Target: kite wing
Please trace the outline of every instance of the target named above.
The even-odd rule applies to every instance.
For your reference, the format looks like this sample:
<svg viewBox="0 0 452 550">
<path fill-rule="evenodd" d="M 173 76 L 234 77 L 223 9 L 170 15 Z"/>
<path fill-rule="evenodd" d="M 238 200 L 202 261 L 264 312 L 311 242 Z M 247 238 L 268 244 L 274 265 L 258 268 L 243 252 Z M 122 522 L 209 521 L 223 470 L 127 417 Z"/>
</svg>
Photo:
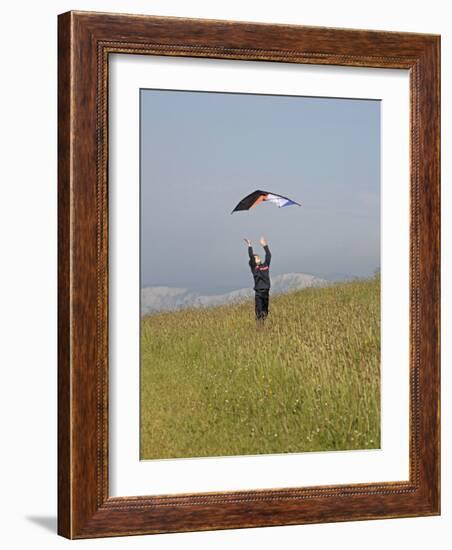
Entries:
<svg viewBox="0 0 452 550">
<path fill-rule="evenodd" d="M 236 211 L 247 210 L 263 202 L 270 202 L 277 205 L 279 208 L 294 205 L 302 206 L 300 204 L 288 198 L 274 193 L 270 193 L 265 191 L 257 190 L 247 196 L 240 201 L 231 213 Z"/>
</svg>

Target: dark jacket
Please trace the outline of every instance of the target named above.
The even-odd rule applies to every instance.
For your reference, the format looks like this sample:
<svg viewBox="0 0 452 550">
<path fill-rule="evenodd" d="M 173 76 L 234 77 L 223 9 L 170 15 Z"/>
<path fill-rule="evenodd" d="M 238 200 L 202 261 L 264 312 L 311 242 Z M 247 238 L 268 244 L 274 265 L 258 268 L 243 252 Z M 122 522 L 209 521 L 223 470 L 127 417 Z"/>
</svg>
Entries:
<svg viewBox="0 0 452 550">
<path fill-rule="evenodd" d="M 249 259 L 249 265 L 253 275 L 254 279 L 254 291 L 269 290 L 271 285 L 270 281 L 269 270 L 270 263 L 271 259 L 271 254 L 269 249 L 267 245 L 264 247 L 265 253 L 265 258 L 264 262 L 259 265 L 256 265 L 253 250 L 251 246 L 248 247 Z"/>
</svg>

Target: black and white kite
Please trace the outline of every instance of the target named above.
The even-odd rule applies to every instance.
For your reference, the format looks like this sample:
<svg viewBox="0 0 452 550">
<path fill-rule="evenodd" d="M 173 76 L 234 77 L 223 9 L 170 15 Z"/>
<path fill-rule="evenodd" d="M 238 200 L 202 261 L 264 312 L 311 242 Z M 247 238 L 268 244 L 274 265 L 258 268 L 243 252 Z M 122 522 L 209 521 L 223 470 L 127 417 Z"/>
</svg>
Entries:
<svg viewBox="0 0 452 550">
<path fill-rule="evenodd" d="M 302 206 L 300 204 L 288 198 L 274 193 L 270 193 L 265 191 L 260 190 L 256 190 L 241 200 L 233 210 L 231 213 L 238 211 L 248 210 L 253 207 L 263 202 L 270 202 L 277 205 L 279 208 L 294 205 Z"/>
</svg>

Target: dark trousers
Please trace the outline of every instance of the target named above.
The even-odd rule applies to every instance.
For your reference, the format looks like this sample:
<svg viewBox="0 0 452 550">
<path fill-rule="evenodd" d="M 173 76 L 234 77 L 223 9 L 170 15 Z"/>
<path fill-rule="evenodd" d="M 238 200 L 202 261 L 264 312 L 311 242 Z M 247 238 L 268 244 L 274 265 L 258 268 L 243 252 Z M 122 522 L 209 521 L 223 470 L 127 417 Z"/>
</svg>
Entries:
<svg viewBox="0 0 452 550">
<path fill-rule="evenodd" d="M 264 321 L 268 314 L 269 302 L 269 290 L 259 290 L 255 292 L 255 308 L 256 320 Z"/>
</svg>

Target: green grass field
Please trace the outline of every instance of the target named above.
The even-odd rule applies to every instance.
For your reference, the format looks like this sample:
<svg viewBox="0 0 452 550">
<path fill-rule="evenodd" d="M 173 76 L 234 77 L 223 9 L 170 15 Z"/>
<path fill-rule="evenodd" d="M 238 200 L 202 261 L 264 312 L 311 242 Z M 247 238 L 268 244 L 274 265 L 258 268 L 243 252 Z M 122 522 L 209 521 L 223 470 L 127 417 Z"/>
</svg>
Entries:
<svg viewBox="0 0 452 550">
<path fill-rule="evenodd" d="M 141 320 L 141 459 L 170 458 L 380 448 L 380 283 L 378 278 L 337 284 L 326 287 L 306 289 L 270 298 L 270 316 L 262 329 L 256 327 L 253 302 L 202 309 L 190 309 L 149 315 Z"/>
</svg>

